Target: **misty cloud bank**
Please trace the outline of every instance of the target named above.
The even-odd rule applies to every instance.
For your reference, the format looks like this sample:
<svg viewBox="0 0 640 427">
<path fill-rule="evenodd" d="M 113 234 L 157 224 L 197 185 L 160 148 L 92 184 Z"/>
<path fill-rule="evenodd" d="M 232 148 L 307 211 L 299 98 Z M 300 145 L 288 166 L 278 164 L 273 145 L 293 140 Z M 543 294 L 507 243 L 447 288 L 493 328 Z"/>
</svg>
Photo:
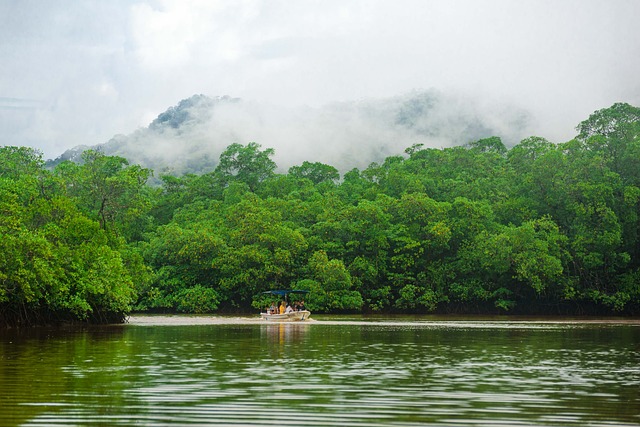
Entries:
<svg viewBox="0 0 640 427">
<path fill-rule="evenodd" d="M 490 136 L 499 136 L 508 147 L 531 135 L 529 113 L 514 106 L 485 103 L 462 96 L 430 90 L 389 98 L 336 103 L 317 108 L 307 107 L 292 108 L 247 101 L 226 96 L 214 98 L 196 94 L 161 113 L 148 127 L 140 129 L 128 135 L 117 135 L 109 141 L 90 148 L 98 148 L 106 154 L 125 157 L 131 162 L 153 169 L 157 176 L 164 174 L 205 173 L 214 169 L 221 153 L 229 144 L 256 142 L 264 148 L 275 148 L 274 158 L 281 172 L 305 161 L 328 163 L 344 172 L 356 167 L 362 169 L 391 155 L 402 154 L 407 147 L 420 142 L 426 147 L 441 148 L 460 145 Z M 82 146 L 66 151 L 58 160 L 78 160 L 81 152 L 90 147 Z"/>
</svg>

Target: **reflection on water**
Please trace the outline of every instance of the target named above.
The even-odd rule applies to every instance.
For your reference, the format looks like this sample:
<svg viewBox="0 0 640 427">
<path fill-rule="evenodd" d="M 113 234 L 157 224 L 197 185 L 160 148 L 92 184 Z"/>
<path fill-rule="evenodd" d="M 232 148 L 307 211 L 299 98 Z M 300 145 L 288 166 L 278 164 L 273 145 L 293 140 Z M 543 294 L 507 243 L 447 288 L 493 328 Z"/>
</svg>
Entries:
<svg viewBox="0 0 640 427">
<path fill-rule="evenodd" d="M 328 322 L 277 324 L 243 321 L 213 323 L 197 321 L 189 325 L 169 323 L 163 325 L 141 322 L 123 326 L 82 329 L 41 329 L 34 331 L 9 331 L 0 336 L 0 425 L 236 425 L 357 426 L 479 425 L 578 426 L 640 426 L 640 328 L 639 324 L 397 321 L 393 322 Z"/>
</svg>

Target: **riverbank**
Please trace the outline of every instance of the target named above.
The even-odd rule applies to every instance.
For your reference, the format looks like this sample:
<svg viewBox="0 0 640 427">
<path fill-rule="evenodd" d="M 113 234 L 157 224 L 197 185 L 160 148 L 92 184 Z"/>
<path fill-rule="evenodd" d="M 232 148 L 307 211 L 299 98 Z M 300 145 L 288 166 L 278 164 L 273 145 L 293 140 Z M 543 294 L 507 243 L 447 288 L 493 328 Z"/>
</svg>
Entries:
<svg viewBox="0 0 640 427">
<path fill-rule="evenodd" d="M 590 317 L 528 316 L 443 316 L 427 315 L 423 316 L 397 315 L 315 315 L 310 319 L 299 324 L 333 324 L 356 325 L 372 324 L 401 325 L 428 325 L 470 326 L 475 325 L 485 327 L 492 325 L 498 326 L 502 325 L 523 324 L 539 325 L 566 324 L 614 324 L 640 325 L 640 318 L 614 317 L 594 318 Z M 233 324 L 241 325 L 252 324 L 265 324 L 265 321 L 256 315 L 188 315 L 180 314 L 172 315 L 160 314 L 156 315 L 140 314 L 135 314 L 128 317 L 126 324 L 137 326 L 175 326 Z"/>
</svg>

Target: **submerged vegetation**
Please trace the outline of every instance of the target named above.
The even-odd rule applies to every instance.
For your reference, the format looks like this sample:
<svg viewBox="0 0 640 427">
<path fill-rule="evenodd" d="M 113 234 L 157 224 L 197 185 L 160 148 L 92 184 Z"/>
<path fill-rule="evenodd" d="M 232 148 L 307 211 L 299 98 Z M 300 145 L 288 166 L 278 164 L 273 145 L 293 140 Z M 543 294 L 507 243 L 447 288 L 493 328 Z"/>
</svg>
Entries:
<svg viewBox="0 0 640 427">
<path fill-rule="evenodd" d="M 417 144 L 363 170 L 354 169 L 341 176 L 332 165 L 307 161 L 280 175 L 272 158 L 274 152 L 255 143 L 229 145 L 212 172 L 200 175 L 161 176 L 162 186 L 155 187 L 145 184 L 153 172 L 120 158 L 86 150 L 80 163 L 65 161 L 48 170 L 38 152 L 28 148 L 0 147 L 0 324 L 21 325 L 73 320 L 102 322 L 121 321 L 130 310 L 202 313 L 223 310 L 249 310 L 263 304 L 261 291 L 289 286 L 309 290 L 306 305 L 313 311 L 503 312 L 530 313 L 638 314 L 640 304 L 640 109 L 626 104 L 617 104 L 596 112 L 578 126 L 577 138 L 557 145 L 539 137 L 529 137 L 508 150 L 497 136 L 476 141 L 461 147 L 428 150 Z"/>
</svg>

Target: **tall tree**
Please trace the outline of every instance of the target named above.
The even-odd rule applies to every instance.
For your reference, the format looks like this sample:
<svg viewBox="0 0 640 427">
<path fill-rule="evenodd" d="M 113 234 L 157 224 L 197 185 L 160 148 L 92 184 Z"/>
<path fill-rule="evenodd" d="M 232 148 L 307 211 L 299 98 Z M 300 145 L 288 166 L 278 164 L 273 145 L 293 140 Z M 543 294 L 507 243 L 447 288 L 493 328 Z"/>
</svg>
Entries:
<svg viewBox="0 0 640 427">
<path fill-rule="evenodd" d="M 289 168 L 288 174 L 294 177 L 310 179 L 315 185 L 323 182 L 331 182 L 335 183 L 340 177 L 338 170 L 332 166 L 318 162 L 312 162 L 305 161 L 299 166 L 293 166 Z"/>
<path fill-rule="evenodd" d="M 55 171 L 66 181 L 69 193 L 77 198 L 79 205 L 90 215 L 100 222 L 100 227 L 116 237 L 123 233 L 130 235 L 136 231 L 131 228 L 141 216 L 146 215 L 150 207 L 150 201 L 147 196 L 149 190 L 146 183 L 152 172 L 137 165 L 130 166 L 126 159 L 116 156 L 107 156 L 96 150 L 87 150 L 82 154 L 83 164 L 79 165 L 68 162 L 64 162 L 58 165 Z"/>
<path fill-rule="evenodd" d="M 232 144 L 225 149 L 221 155 L 219 163 L 216 170 L 227 182 L 231 180 L 237 180 L 246 183 L 252 191 L 256 190 L 259 184 L 267 178 L 273 175 L 276 165 L 271 158 L 274 154 L 274 149 L 270 148 L 262 150 L 260 145 L 254 142 L 250 142 L 245 147 L 241 144 L 237 143 Z"/>
</svg>

